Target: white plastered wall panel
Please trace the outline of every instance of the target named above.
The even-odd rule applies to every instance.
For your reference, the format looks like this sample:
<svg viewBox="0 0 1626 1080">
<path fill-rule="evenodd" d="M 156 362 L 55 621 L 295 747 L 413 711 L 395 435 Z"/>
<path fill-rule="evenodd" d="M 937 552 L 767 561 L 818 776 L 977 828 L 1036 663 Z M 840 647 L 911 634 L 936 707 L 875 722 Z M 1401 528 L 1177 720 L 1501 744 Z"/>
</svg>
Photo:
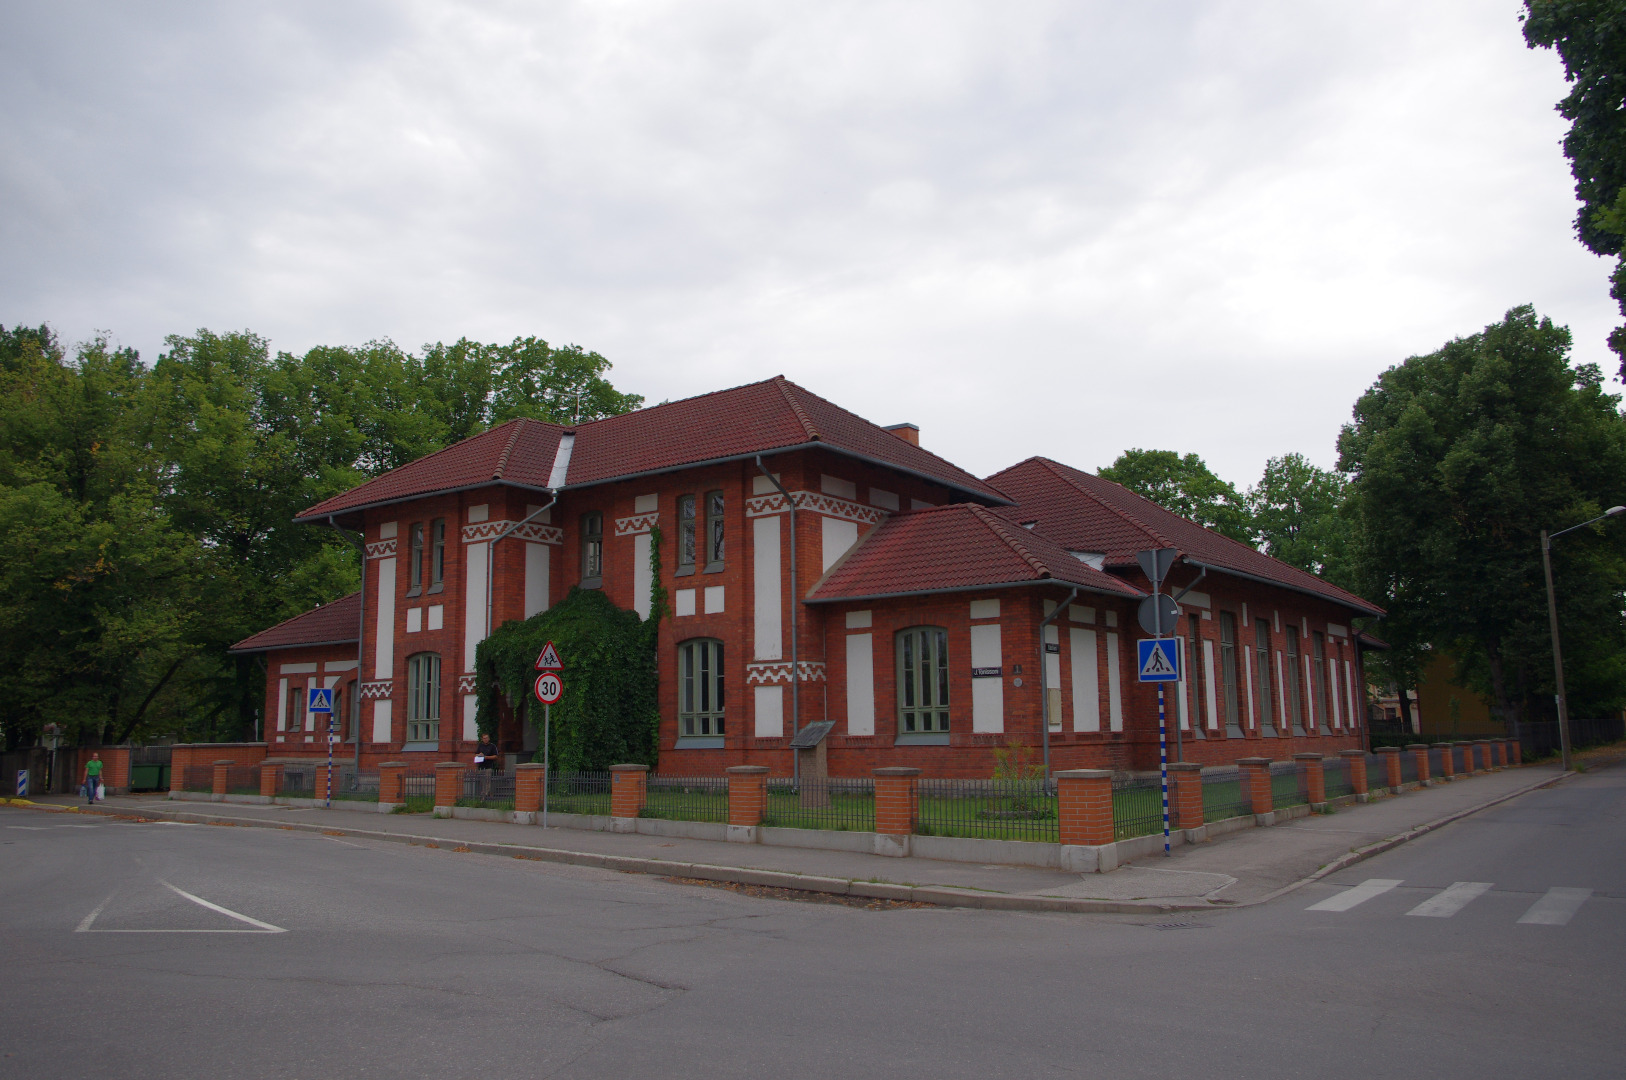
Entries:
<svg viewBox="0 0 1626 1080">
<path fill-rule="evenodd" d="M 377 614 L 375 632 L 375 679 L 387 680 L 393 678 L 393 654 L 395 611 L 395 582 L 396 558 L 386 558 L 378 561 L 376 573 L 377 591 Z"/>
<path fill-rule="evenodd" d="M 277 711 L 277 731 L 285 731 L 287 722 L 287 704 L 289 685 L 289 679 L 282 677 L 279 681 L 279 687 Z"/>
<path fill-rule="evenodd" d="M 1003 733 L 1003 677 L 972 678 L 972 730 L 976 733 Z M 971 667 L 1000 667 L 1002 663 L 1001 637 L 999 624 L 974 625 L 970 629 Z"/>
<path fill-rule="evenodd" d="M 1122 704 L 1121 665 L 1119 635 L 1115 633 L 1107 633 L 1108 691 L 1110 731 L 1121 732 L 1124 724 Z"/>
<path fill-rule="evenodd" d="M 759 738 L 772 738 L 784 736 L 784 687 L 779 685 L 754 687 L 754 735 Z"/>
<path fill-rule="evenodd" d="M 1341 730 L 1343 725 L 1341 716 L 1338 671 L 1336 659 L 1328 658 L 1326 662 L 1326 675 L 1328 682 L 1328 697 L 1330 702 L 1331 722 L 1332 729 Z"/>
<path fill-rule="evenodd" d="M 858 541 L 858 522 L 826 516 L 822 518 L 822 565 L 821 572 L 826 571 L 837 561 Z"/>
<path fill-rule="evenodd" d="M 1279 720 L 1280 731 L 1287 732 L 1290 727 L 1284 667 L 1283 653 L 1277 650 L 1275 654 L 1277 689 L 1276 698 Z"/>
<path fill-rule="evenodd" d="M 1063 723 L 1062 667 L 1059 645 L 1059 628 L 1053 624 L 1044 628 L 1045 645 L 1045 684 L 1048 701 L 1048 720 L 1052 730 L 1061 730 Z M 1056 646 L 1056 651 L 1052 652 L 1049 646 Z"/>
<path fill-rule="evenodd" d="M 475 670 L 475 650 L 485 635 L 487 564 L 488 542 L 465 545 L 465 556 L 467 564 L 465 594 L 465 633 L 463 670 L 468 673 Z"/>
<path fill-rule="evenodd" d="M 1212 731 L 1219 729 L 1218 702 L 1215 681 L 1215 660 L 1213 642 L 1209 640 L 1202 641 L 1205 691 L 1205 701 L 1208 729 Z"/>
<path fill-rule="evenodd" d="M 1344 683 L 1346 691 L 1348 710 L 1346 714 L 1350 719 L 1349 726 L 1352 730 L 1359 726 L 1357 719 L 1359 715 L 1356 696 L 1356 689 L 1353 678 L 1351 662 L 1347 659 L 1343 661 L 1344 671 Z"/>
<path fill-rule="evenodd" d="M 477 695 L 470 694 L 463 697 L 463 723 L 462 740 L 467 741 L 478 741 L 477 713 L 478 700 Z"/>
<path fill-rule="evenodd" d="M 1191 719 L 1189 705 L 1189 677 L 1190 653 L 1186 637 L 1177 636 L 1178 648 L 1181 659 L 1180 678 L 1176 683 L 1176 689 L 1178 724 L 1182 731 L 1191 730 Z"/>
<path fill-rule="evenodd" d="M 548 545 L 527 543 L 525 555 L 525 584 L 524 617 L 529 618 L 550 608 L 550 550 Z"/>
<path fill-rule="evenodd" d="M 372 741 L 376 743 L 389 743 L 391 739 L 392 715 L 392 702 L 388 699 L 373 701 Z"/>
<path fill-rule="evenodd" d="M 653 582 L 653 577 L 650 565 L 651 543 L 651 533 L 638 533 L 634 538 L 634 609 L 642 619 L 648 620 L 652 607 L 651 593 Z"/>
<path fill-rule="evenodd" d="M 846 668 L 847 734 L 857 736 L 873 736 L 875 728 L 875 693 L 873 663 L 873 634 L 847 634 L 846 643 Z"/>
<path fill-rule="evenodd" d="M 1306 653 L 1302 658 L 1305 678 L 1306 698 L 1306 722 L 1310 730 L 1315 730 L 1322 721 L 1317 712 L 1313 662 L 1313 658 Z"/>
<path fill-rule="evenodd" d="M 1072 627 L 1070 631 L 1070 652 L 1073 695 L 1073 731 L 1078 732 L 1100 732 L 1100 711 L 1099 672 L 1097 633 L 1092 629 Z"/>
<path fill-rule="evenodd" d="M 1236 656 L 1244 672 L 1247 725 L 1251 729 L 1257 726 L 1256 708 L 1254 697 L 1254 671 L 1256 664 L 1254 649 L 1239 639 L 1236 645 Z"/>
<path fill-rule="evenodd" d="M 757 660 L 781 660 L 783 655 L 782 601 L 780 515 L 768 515 L 754 519 L 752 528 L 754 600 L 753 607 L 753 658 Z"/>
</svg>

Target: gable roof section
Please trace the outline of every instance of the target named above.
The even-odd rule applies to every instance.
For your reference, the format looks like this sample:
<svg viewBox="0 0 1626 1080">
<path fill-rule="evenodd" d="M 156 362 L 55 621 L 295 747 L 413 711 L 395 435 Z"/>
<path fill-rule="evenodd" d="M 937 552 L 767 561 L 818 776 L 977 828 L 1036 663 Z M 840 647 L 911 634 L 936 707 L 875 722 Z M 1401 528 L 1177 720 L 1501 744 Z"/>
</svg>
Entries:
<svg viewBox="0 0 1626 1080">
<path fill-rule="evenodd" d="M 577 427 L 566 487 L 586 486 L 629 477 L 797 448 L 814 446 L 924 478 L 986 503 L 1005 504 L 1010 500 L 972 474 L 778 375 L 771 379 L 594 421 Z"/>
<path fill-rule="evenodd" d="M 1104 553 L 1107 566 L 1135 565 L 1135 551 L 1155 547 L 1174 547 L 1190 562 L 1295 591 L 1315 595 L 1367 615 L 1382 615 L 1384 610 L 1320 578 L 1194 523 L 1115 483 L 1042 457 L 1032 457 L 988 478 L 1018 503 L 1000 513 L 1020 522 L 1037 521 L 1035 528 L 1068 550 Z"/>
<path fill-rule="evenodd" d="M 358 627 L 361 614 L 361 595 L 359 591 L 287 620 L 239 642 L 228 649 L 229 653 L 248 653 L 323 644 L 352 644 L 358 642 Z"/>
<path fill-rule="evenodd" d="M 379 476 L 303 511 L 295 521 L 320 521 L 331 515 L 431 494 L 475 488 L 496 482 L 545 491 L 564 428 L 541 421 L 522 418 L 512 420 Z"/>
<path fill-rule="evenodd" d="M 979 588 L 1036 584 L 1077 585 L 1091 592 L 1136 599 L 1145 594 L 1124 581 L 1087 566 L 1044 536 L 1033 533 L 983 507 L 964 503 L 891 515 L 863 538 L 813 589 L 807 601 L 815 603 L 971 590 Z"/>
</svg>

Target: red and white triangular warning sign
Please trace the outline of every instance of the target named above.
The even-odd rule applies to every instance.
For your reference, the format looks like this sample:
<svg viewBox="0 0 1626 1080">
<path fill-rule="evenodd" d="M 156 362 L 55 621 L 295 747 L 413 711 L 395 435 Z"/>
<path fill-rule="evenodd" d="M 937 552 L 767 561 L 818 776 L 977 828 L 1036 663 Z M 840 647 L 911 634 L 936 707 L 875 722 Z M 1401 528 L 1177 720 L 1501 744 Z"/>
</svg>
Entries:
<svg viewBox="0 0 1626 1080">
<path fill-rule="evenodd" d="M 540 653 L 535 665 L 536 670 L 543 671 L 555 671 L 562 670 L 562 663 L 553 642 L 549 641 Z"/>
</svg>

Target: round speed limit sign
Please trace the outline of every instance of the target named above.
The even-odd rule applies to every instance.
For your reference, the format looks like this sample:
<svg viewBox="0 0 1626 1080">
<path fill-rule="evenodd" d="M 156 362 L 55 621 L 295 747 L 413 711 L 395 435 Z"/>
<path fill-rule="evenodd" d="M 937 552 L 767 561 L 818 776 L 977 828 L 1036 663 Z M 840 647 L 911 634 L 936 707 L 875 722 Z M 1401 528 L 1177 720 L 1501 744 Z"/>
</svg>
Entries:
<svg viewBox="0 0 1626 1080">
<path fill-rule="evenodd" d="M 562 681 L 556 673 L 549 671 L 538 676 L 534 688 L 535 695 L 539 701 L 544 704 L 556 703 L 562 695 Z"/>
</svg>

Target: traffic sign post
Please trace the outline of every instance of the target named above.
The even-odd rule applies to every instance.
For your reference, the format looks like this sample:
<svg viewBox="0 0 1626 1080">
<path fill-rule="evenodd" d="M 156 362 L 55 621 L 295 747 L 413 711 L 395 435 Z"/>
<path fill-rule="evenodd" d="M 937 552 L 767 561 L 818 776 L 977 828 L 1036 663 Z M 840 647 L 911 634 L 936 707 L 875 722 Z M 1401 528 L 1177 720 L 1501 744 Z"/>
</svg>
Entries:
<svg viewBox="0 0 1626 1080">
<path fill-rule="evenodd" d="M 1154 637 L 1138 641 L 1140 681 L 1158 683 L 1158 697 L 1161 792 L 1165 857 L 1170 857 L 1170 819 L 1168 802 L 1167 737 L 1165 685 L 1180 679 L 1180 652 L 1177 638 L 1165 638 L 1164 634 L 1176 628 L 1179 615 L 1178 603 L 1161 593 L 1161 586 L 1178 553 L 1173 547 L 1139 551 L 1136 555 L 1137 561 L 1151 583 L 1152 592 L 1141 605 L 1138 614 L 1141 626 Z"/>
<path fill-rule="evenodd" d="M 308 702 L 307 711 L 313 714 L 327 713 L 327 758 L 325 806 L 331 809 L 334 732 L 333 699 L 334 695 L 333 689 L 313 685 L 308 688 Z"/>
<path fill-rule="evenodd" d="M 542 798 L 543 827 L 547 828 L 548 814 L 548 797 L 550 762 L 551 704 L 561 699 L 563 687 L 562 680 L 557 673 L 563 666 L 553 642 L 549 640 L 539 655 L 535 667 L 541 672 L 534 684 L 535 696 L 544 707 L 544 768 Z"/>
</svg>

